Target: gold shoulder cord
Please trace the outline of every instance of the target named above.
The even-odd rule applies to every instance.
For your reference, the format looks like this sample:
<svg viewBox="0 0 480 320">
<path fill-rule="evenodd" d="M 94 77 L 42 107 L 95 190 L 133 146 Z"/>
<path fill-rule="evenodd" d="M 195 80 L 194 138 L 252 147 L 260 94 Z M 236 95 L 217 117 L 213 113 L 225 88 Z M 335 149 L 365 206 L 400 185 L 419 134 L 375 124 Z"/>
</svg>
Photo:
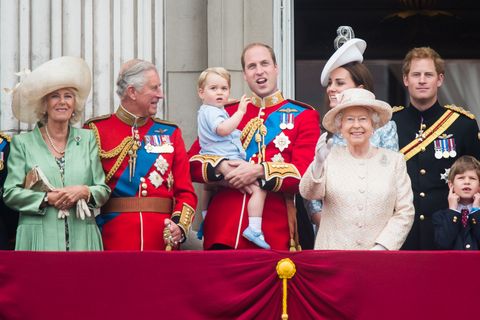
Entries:
<svg viewBox="0 0 480 320">
<path fill-rule="evenodd" d="M 88 123 L 89 127 L 94 133 L 98 146 L 100 154 L 100 159 L 109 159 L 118 156 L 118 157 L 115 163 L 108 173 L 107 173 L 105 181 L 108 182 L 113 176 L 118 169 L 128 153 L 128 152 L 132 147 L 134 145 L 134 141 L 132 137 L 128 137 L 124 138 L 120 144 L 114 148 L 108 151 L 104 151 L 101 147 L 101 142 L 98 130 L 94 123 Z"/>
<path fill-rule="evenodd" d="M 243 142 L 243 146 L 245 150 L 246 149 L 250 143 L 256 131 L 260 128 L 263 123 L 261 119 L 257 117 L 255 117 L 250 120 L 245 126 L 242 131 L 240 138 Z"/>
<path fill-rule="evenodd" d="M 250 120 L 245 126 L 242 131 L 240 138 L 243 143 L 242 145 L 244 149 L 246 149 L 255 135 L 255 141 L 258 145 L 259 154 L 258 159 L 258 163 L 262 162 L 265 157 L 265 142 L 264 140 L 267 133 L 266 127 L 263 123 L 263 120 L 257 117 Z"/>
</svg>

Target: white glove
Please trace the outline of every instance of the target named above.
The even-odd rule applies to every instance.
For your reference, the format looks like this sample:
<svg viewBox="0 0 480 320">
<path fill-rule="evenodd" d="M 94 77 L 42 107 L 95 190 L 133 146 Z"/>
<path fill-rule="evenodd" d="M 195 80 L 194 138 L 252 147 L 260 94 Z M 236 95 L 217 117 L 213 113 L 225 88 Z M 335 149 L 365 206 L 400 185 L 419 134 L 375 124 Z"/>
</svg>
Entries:
<svg viewBox="0 0 480 320">
<path fill-rule="evenodd" d="M 375 244 L 374 247 L 373 247 L 369 250 L 380 250 L 382 251 L 389 250 L 383 246 L 379 244 Z"/>
<path fill-rule="evenodd" d="M 62 209 L 58 211 L 58 219 L 65 219 L 65 217 L 69 216 L 69 211 L 67 210 Z"/>
<path fill-rule="evenodd" d="M 331 150 L 333 145 L 333 139 L 329 139 L 327 142 L 327 134 L 325 131 L 320 137 L 317 143 L 315 151 L 315 155 L 313 163 L 313 169 L 315 176 L 320 175 L 321 172 L 323 168 L 325 161 Z"/>
<path fill-rule="evenodd" d="M 85 217 L 91 217 L 91 213 L 85 200 L 83 199 L 81 199 L 77 202 L 76 207 L 76 217 L 82 220 L 85 220 Z"/>
</svg>

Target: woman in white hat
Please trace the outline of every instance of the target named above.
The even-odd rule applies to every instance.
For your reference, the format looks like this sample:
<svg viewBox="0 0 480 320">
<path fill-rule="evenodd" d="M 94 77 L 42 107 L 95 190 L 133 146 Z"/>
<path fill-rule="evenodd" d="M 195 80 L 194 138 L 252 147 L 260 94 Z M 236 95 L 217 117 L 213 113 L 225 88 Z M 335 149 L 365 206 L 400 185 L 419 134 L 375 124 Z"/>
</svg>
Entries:
<svg viewBox="0 0 480 320">
<path fill-rule="evenodd" d="M 387 149 L 375 147 L 370 140 L 374 130 L 382 126 L 390 120 L 392 113 L 390 104 L 376 99 L 370 91 L 360 88 L 346 89 L 340 94 L 337 106 L 326 113 L 322 121 L 323 125 L 329 132 L 341 133 L 346 142 L 346 146 L 333 145 L 332 138 L 327 142 L 319 139 L 314 160 L 301 179 L 300 192 L 304 198 L 322 200 L 323 206 L 321 221 L 315 244 L 315 249 L 352 249 L 365 250 L 369 249 L 398 250 L 404 242 L 413 222 L 414 212 L 411 184 L 402 154 Z"/>
<path fill-rule="evenodd" d="M 103 250 L 100 233 L 90 209 L 103 205 L 109 197 L 110 189 L 105 183 L 104 172 L 100 163 L 97 144 L 91 131 L 73 127 L 72 124 L 78 122 L 82 115 L 85 102 L 91 88 L 91 74 L 88 66 L 83 59 L 72 57 L 61 57 L 46 62 L 29 74 L 25 75 L 24 80 L 14 89 L 12 106 L 15 117 L 23 122 L 31 123 L 38 121 L 37 125 L 32 132 L 13 136 L 8 164 L 8 174 L 4 187 L 4 199 L 6 204 L 20 212 L 19 225 L 17 231 L 16 250 L 60 251 Z"/>
<path fill-rule="evenodd" d="M 326 97 L 327 104 L 330 108 L 334 108 L 338 102 L 336 96 L 346 89 L 353 88 L 363 88 L 374 93 L 374 85 L 373 78 L 369 70 L 363 63 L 363 54 L 367 45 L 364 40 L 357 38 L 353 38 L 353 31 L 350 27 L 342 26 L 336 31 L 339 35 L 335 40 L 335 46 L 337 49 L 326 63 L 321 75 L 321 85 L 326 88 Z M 398 136 L 395 121 L 389 121 L 372 135 L 371 142 L 376 146 L 389 149 L 395 151 L 399 151 Z M 334 144 L 345 145 L 345 141 L 339 134 L 335 134 L 333 138 Z"/>
</svg>

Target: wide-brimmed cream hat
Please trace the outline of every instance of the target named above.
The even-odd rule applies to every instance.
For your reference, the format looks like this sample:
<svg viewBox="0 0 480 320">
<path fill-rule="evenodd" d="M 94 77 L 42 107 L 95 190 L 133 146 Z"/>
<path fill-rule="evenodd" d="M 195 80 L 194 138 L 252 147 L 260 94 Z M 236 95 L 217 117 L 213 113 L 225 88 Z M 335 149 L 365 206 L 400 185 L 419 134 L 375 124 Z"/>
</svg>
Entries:
<svg viewBox="0 0 480 320">
<path fill-rule="evenodd" d="M 350 88 L 352 89 L 347 89 L 337 95 L 338 104 L 327 112 L 324 117 L 322 123 L 325 129 L 332 133 L 338 131 L 338 128 L 335 123 L 335 119 L 338 114 L 348 108 L 356 106 L 365 107 L 370 109 L 377 113 L 379 117 L 378 128 L 383 126 L 392 118 L 392 109 L 390 105 L 383 101 L 375 99 L 375 95 L 371 92 L 365 89 L 359 88 Z"/>
<path fill-rule="evenodd" d="M 91 74 L 90 69 L 85 61 L 81 58 L 68 56 L 64 56 L 47 61 L 38 67 L 30 73 L 25 74 L 22 80 L 13 91 L 12 106 L 13 113 L 16 118 L 22 122 L 31 123 L 38 121 L 37 110 L 42 107 L 43 99 L 46 95 L 56 90 L 63 88 L 74 88 L 76 91 L 76 111 L 83 111 L 84 106 L 91 89 Z"/>
<path fill-rule="evenodd" d="M 363 54 L 365 50 L 367 45 L 365 41 L 358 38 L 354 38 L 347 41 L 336 50 L 334 54 L 330 57 L 322 71 L 320 79 L 322 86 L 326 87 L 328 84 L 330 73 L 335 69 L 344 65 L 348 63 L 355 62 L 363 62 Z"/>
</svg>

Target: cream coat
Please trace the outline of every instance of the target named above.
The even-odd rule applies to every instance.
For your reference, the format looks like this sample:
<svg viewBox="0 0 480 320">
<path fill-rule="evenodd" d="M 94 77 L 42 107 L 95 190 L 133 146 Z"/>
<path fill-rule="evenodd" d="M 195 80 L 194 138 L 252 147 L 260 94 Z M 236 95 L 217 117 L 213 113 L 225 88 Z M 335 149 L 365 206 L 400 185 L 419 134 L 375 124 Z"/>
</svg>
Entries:
<svg viewBox="0 0 480 320">
<path fill-rule="evenodd" d="M 323 200 L 323 210 L 321 214 L 321 220 L 315 244 L 315 249 L 351 249 L 362 250 L 371 249 L 375 244 L 379 244 L 390 250 L 397 250 L 401 247 L 407 236 L 413 223 L 414 216 L 413 197 L 410 180 L 406 170 L 406 164 L 402 154 L 381 148 L 371 159 L 357 159 L 352 156 L 346 147 L 334 146 L 331 152 L 326 159 L 324 169 L 319 178 L 315 179 L 312 175 L 312 163 L 301 180 L 300 187 L 300 192 L 303 197 L 310 200 L 315 199 Z"/>
</svg>

